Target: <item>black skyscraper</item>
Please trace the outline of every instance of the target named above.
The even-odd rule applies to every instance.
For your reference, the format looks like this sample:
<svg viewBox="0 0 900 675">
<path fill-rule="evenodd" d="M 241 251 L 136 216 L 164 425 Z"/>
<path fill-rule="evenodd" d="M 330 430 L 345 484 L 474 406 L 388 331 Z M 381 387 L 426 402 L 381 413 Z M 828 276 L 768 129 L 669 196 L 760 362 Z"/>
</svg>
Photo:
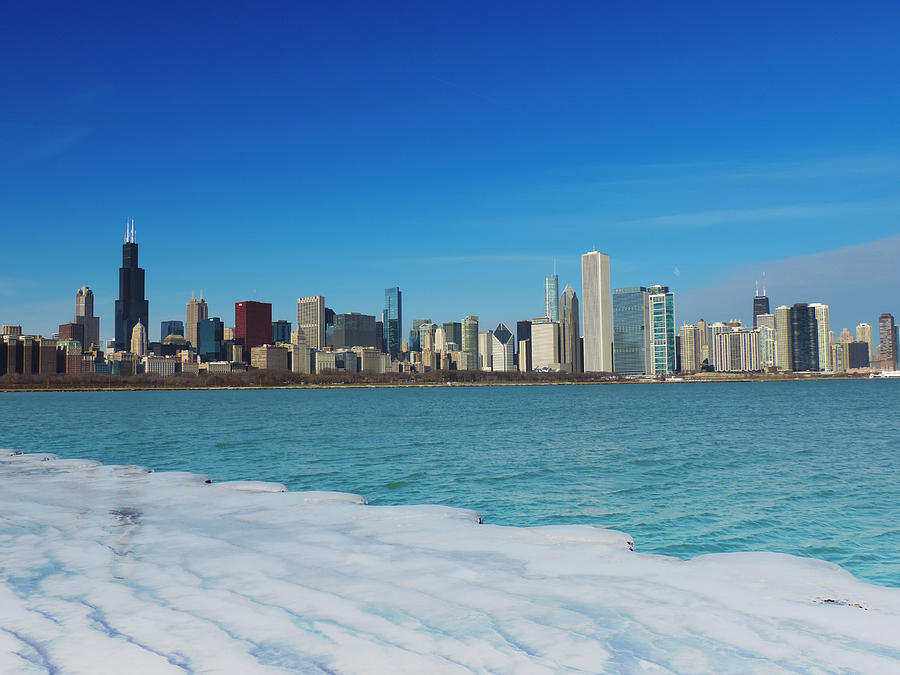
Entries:
<svg viewBox="0 0 900 675">
<path fill-rule="evenodd" d="M 757 290 L 753 302 L 753 328 L 758 328 L 757 321 L 758 316 L 762 314 L 770 314 L 770 309 L 769 300 L 766 295 L 765 286 L 763 291 L 763 295 L 759 295 L 758 290 L 758 283 L 757 286 Z"/>
<path fill-rule="evenodd" d="M 790 311 L 791 339 L 792 369 L 797 372 L 815 371 L 819 370 L 818 338 L 818 324 L 815 314 L 815 307 L 809 307 L 807 303 L 797 303 L 792 306 Z"/>
<path fill-rule="evenodd" d="M 130 349 L 132 330 L 139 320 L 145 326 L 149 326 L 148 313 L 148 302 L 145 298 L 145 271 L 138 266 L 138 246 L 134 240 L 134 228 L 132 220 L 130 228 L 126 228 L 126 236 L 123 248 L 123 261 L 122 266 L 119 270 L 119 298 L 116 302 L 115 309 L 115 347 L 117 351 Z"/>
</svg>

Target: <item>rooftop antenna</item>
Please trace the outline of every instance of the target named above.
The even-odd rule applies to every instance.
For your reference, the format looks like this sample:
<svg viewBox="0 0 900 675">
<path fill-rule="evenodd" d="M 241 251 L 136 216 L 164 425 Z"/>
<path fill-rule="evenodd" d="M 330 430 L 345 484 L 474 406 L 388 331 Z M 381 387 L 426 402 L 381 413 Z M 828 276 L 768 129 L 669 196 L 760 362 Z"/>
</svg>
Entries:
<svg viewBox="0 0 900 675">
<path fill-rule="evenodd" d="M 558 275 L 557 274 L 557 265 L 555 257 L 554 259 L 554 276 Z"/>
<path fill-rule="evenodd" d="M 135 243 L 134 228 L 134 221 L 132 217 L 131 222 L 131 243 Z"/>
<path fill-rule="evenodd" d="M 128 243 L 128 220 L 126 217 L 126 225 L 125 232 L 124 243 Z"/>
<path fill-rule="evenodd" d="M 756 297 L 760 297 L 759 294 L 759 284 L 757 279 L 756 281 Z"/>
<path fill-rule="evenodd" d="M 767 296 L 766 289 L 765 270 L 763 273 L 763 280 L 764 284 L 763 289 L 763 295 L 766 296 Z"/>
</svg>

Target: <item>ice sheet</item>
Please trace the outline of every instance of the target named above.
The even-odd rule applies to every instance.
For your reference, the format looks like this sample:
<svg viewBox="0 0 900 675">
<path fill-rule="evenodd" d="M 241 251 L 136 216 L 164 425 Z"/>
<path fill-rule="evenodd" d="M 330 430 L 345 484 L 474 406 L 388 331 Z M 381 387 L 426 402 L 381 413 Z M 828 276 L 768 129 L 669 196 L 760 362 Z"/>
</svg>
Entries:
<svg viewBox="0 0 900 675">
<path fill-rule="evenodd" d="M 633 552 L 628 534 L 582 526 L 515 528 L 480 524 L 475 512 L 438 506 L 373 507 L 354 494 L 284 492 L 281 485 L 250 482 L 218 484 L 199 474 L 149 472 L 146 468 L 0 452 L 0 672 L 157 673 L 234 672 L 372 673 L 757 672 L 900 672 L 900 591 L 864 583 L 831 563 L 771 553 L 705 555 L 690 561 Z"/>
</svg>

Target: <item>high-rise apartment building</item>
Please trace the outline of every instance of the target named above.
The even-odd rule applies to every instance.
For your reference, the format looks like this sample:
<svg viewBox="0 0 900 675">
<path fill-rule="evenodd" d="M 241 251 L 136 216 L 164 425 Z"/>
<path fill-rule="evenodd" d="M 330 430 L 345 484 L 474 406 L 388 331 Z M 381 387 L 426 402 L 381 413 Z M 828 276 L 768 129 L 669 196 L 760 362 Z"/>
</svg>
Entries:
<svg viewBox="0 0 900 675">
<path fill-rule="evenodd" d="M 870 361 L 875 359 L 875 354 L 872 335 L 872 326 L 867 323 L 860 323 L 856 328 L 856 342 L 863 342 L 867 344 L 869 352 L 869 359 Z"/>
<path fill-rule="evenodd" d="M 325 297 L 320 295 L 297 298 L 297 325 L 303 331 L 309 348 L 316 350 L 324 349 L 326 345 L 326 318 Z"/>
<path fill-rule="evenodd" d="M 138 246 L 135 241 L 134 234 L 134 225 L 132 220 L 130 227 L 126 226 L 126 234 L 122 257 L 122 266 L 119 270 L 119 297 L 115 304 L 115 350 L 120 351 L 128 350 L 130 344 L 132 333 L 136 324 L 140 323 L 146 327 L 149 323 L 149 304 L 145 296 L 145 270 L 139 267 L 138 258 Z"/>
<path fill-rule="evenodd" d="M 491 337 L 492 359 L 492 371 L 511 371 L 515 370 L 514 358 L 515 348 L 515 339 L 512 333 L 505 324 L 501 322 L 493 332 Z"/>
<path fill-rule="evenodd" d="M 208 306 L 202 296 L 198 299 L 193 297 L 193 292 L 191 298 L 186 305 L 185 338 L 196 350 L 198 348 L 199 340 L 197 331 L 199 323 L 208 318 Z"/>
<path fill-rule="evenodd" d="M 761 370 L 759 355 L 759 339 L 758 330 L 731 329 L 725 332 L 715 333 L 713 348 L 713 367 L 718 372 L 749 372 Z"/>
<path fill-rule="evenodd" d="M 82 286 L 76 293 L 76 310 L 73 322 L 84 326 L 84 331 L 83 346 L 86 348 L 92 345 L 100 345 L 100 318 L 94 315 L 94 298 L 91 289 L 86 286 Z"/>
<path fill-rule="evenodd" d="M 711 362 L 709 348 L 707 322 L 702 318 L 697 321 L 697 327 L 699 334 L 700 363 L 703 364 L 704 362 L 709 363 Z"/>
<path fill-rule="evenodd" d="M 478 369 L 485 371 L 492 371 L 492 358 L 493 354 L 492 343 L 492 331 L 486 331 L 478 333 L 478 346 L 479 360 Z"/>
<path fill-rule="evenodd" d="M 591 251 L 582 255 L 582 306 L 584 321 L 584 333 L 583 348 L 584 368 L 585 372 L 613 372 L 613 332 L 612 305 L 608 255 L 598 251 Z M 534 358 L 534 344 L 532 350 Z"/>
<path fill-rule="evenodd" d="M 549 318 L 553 321 L 560 321 L 559 300 L 558 277 L 554 270 L 554 275 L 549 276 L 544 279 L 544 302 L 545 316 Z"/>
<path fill-rule="evenodd" d="M 879 358 L 882 363 L 882 370 L 895 370 L 898 366 L 898 356 L 897 333 L 894 316 L 889 313 L 885 313 L 879 316 L 879 336 L 880 340 L 879 349 Z"/>
<path fill-rule="evenodd" d="M 402 294 L 399 287 L 385 288 L 385 304 L 382 318 L 383 322 L 383 339 L 385 352 L 389 354 L 393 360 L 399 360 L 401 353 L 402 329 Z"/>
<path fill-rule="evenodd" d="M 469 315 L 464 318 L 462 322 L 462 339 L 461 350 L 466 356 L 466 370 L 475 370 L 480 369 L 479 351 L 478 347 L 479 323 L 479 316 Z"/>
<path fill-rule="evenodd" d="M 831 339 L 829 306 L 821 303 L 811 303 L 809 307 L 814 308 L 817 325 L 817 336 L 816 334 L 818 355 L 818 370 L 824 372 L 832 372 L 830 341 L 831 343 Z"/>
<path fill-rule="evenodd" d="M 818 327 L 815 308 L 810 306 L 806 303 L 796 303 L 790 308 L 791 356 L 791 369 L 796 372 L 819 371 L 818 336 Z"/>
<path fill-rule="evenodd" d="M 700 331 L 696 325 L 688 324 L 684 324 L 680 330 L 681 364 L 681 372 L 697 372 L 700 368 Z"/>
<path fill-rule="evenodd" d="M 758 283 L 756 293 L 753 302 L 753 328 L 757 328 L 758 324 L 757 316 L 764 314 L 769 314 L 769 299 L 766 294 L 765 287 L 762 295 L 759 294 Z"/>
<path fill-rule="evenodd" d="M 657 375 L 675 372 L 676 363 L 674 295 L 667 286 L 657 285 L 648 288 L 650 352 L 650 375 Z"/>
<path fill-rule="evenodd" d="M 612 297 L 613 315 L 613 365 L 616 373 L 627 375 L 647 375 L 650 371 L 649 299 L 646 287 L 637 286 L 614 289 Z"/>
<path fill-rule="evenodd" d="M 235 341 L 243 345 L 243 353 L 245 361 L 251 356 L 251 350 L 256 346 L 272 344 L 272 304 L 254 301 L 235 302 Z"/>
<path fill-rule="evenodd" d="M 581 355 L 580 340 L 579 303 L 576 293 L 571 285 L 567 284 L 560 297 L 559 306 L 559 313 L 561 317 L 561 333 L 560 356 L 563 369 L 567 371 L 576 373 L 583 372 L 583 367 Z"/>
<path fill-rule="evenodd" d="M 183 322 L 179 320 L 168 320 L 164 321 L 161 321 L 160 328 L 160 342 L 170 335 L 179 335 L 185 338 L 185 331 Z"/>
<path fill-rule="evenodd" d="M 793 371 L 792 352 L 791 306 L 783 305 L 776 308 L 775 316 L 776 332 L 776 365 L 779 371 Z"/>
</svg>

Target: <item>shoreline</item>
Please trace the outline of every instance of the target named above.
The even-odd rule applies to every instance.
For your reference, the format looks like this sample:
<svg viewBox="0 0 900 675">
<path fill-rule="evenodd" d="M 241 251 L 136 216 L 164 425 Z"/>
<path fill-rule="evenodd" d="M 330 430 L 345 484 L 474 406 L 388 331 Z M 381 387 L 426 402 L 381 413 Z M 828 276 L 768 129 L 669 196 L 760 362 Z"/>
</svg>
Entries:
<svg viewBox="0 0 900 675">
<path fill-rule="evenodd" d="M 38 385 L 24 383 L 20 386 L 10 386 L 0 382 L 0 393 L 73 392 L 150 391 L 255 390 L 326 389 L 352 389 L 464 387 L 553 386 L 685 384 L 756 383 L 822 381 L 879 380 L 889 378 L 871 378 L 866 375 L 843 374 L 835 375 L 802 374 L 798 375 L 742 376 L 689 376 L 660 379 L 643 378 L 638 379 L 576 380 L 565 379 L 555 380 L 542 379 L 514 381 L 493 380 L 473 381 L 398 381 L 364 382 L 298 383 L 222 384 L 218 383 L 164 384 L 156 380 L 145 383 L 131 381 L 103 386 L 92 383 L 81 386 L 56 382 Z"/>
</svg>

